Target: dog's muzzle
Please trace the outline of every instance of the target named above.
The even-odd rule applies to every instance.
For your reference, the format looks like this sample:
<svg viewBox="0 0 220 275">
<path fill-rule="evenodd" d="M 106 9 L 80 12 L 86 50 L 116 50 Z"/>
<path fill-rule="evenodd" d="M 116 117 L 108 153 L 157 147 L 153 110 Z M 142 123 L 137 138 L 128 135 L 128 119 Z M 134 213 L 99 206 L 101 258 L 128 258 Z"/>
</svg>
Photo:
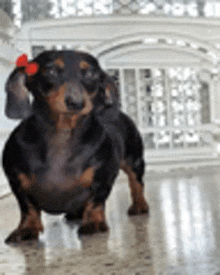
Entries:
<svg viewBox="0 0 220 275">
<path fill-rule="evenodd" d="M 84 105 L 85 104 L 81 101 L 74 101 L 71 97 L 67 97 L 65 100 L 65 103 L 68 109 L 74 111 L 79 111 L 83 109 Z"/>
</svg>

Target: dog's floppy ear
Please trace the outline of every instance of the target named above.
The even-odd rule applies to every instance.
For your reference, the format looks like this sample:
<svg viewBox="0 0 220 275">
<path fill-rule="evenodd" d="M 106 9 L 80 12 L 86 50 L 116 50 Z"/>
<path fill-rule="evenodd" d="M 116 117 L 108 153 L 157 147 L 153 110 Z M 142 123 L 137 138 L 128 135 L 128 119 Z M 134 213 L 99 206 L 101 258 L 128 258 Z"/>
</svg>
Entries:
<svg viewBox="0 0 220 275">
<path fill-rule="evenodd" d="M 105 100 L 104 100 L 106 105 L 111 105 L 115 104 L 118 105 L 119 103 L 119 93 L 116 85 L 112 78 L 109 75 L 105 74 L 103 80 L 103 86 L 105 95 Z"/>
<path fill-rule="evenodd" d="M 13 119 L 22 119 L 28 117 L 31 113 L 31 107 L 28 94 L 28 90 L 25 85 L 25 80 L 27 75 L 25 73 L 21 72 L 16 68 L 11 74 L 8 79 L 5 86 L 6 94 L 6 101 L 5 112 L 7 117 Z"/>
</svg>

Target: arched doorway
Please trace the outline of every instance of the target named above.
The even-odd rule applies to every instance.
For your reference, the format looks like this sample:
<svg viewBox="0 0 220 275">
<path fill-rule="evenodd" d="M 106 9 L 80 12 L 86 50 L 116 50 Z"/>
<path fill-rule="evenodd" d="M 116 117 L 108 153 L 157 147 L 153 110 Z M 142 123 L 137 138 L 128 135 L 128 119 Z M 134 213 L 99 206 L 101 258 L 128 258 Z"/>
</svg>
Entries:
<svg viewBox="0 0 220 275">
<path fill-rule="evenodd" d="M 105 45 L 95 51 L 102 63 L 118 84 L 121 98 L 122 109 L 131 116 L 138 126 L 144 138 L 147 159 L 153 161 L 176 160 L 199 159 L 208 157 L 212 158 L 217 156 L 214 144 L 212 129 L 212 103 L 213 83 L 213 74 L 216 65 L 214 59 L 215 53 L 215 49 L 191 38 L 171 35 L 171 37 L 158 34 L 152 35 L 142 34 L 142 35 L 126 37 L 114 42 L 114 47 Z"/>
</svg>

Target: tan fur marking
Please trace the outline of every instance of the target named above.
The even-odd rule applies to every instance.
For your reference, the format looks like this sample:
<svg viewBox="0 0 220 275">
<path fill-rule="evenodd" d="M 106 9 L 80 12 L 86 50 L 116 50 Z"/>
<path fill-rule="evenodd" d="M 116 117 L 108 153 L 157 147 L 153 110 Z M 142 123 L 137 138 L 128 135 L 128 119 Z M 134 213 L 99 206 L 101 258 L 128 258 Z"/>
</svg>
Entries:
<svg viewBox="0 0 220 275">
<path fill-rule="evenodd" d="M 93 96 L 94 95 L 89 96 L 85 91 L 83 95 L 84 103 L 84 107 L 81 112 L 81 115 L 85 115 L 89 113 L 90 113 L 93 108 L 93 105 L 91 99 Z"/>
<path fill-rule="evenodd" d="M 66 90 L 66 85 L 64 84 L 58 89 L 60 90 L 50 92 L 49 94 L 46 98 L 46 100 L 52 112 L 56 113 L 63 112 L 67 112 L 67 107 L 66 107 L 64 95 Z"/>
<path fill-rule="evenodd" d="M 66 113 L 59 113 L 61 114 L 57 114 L 55 121 L 56 121 L 56 126 L 57 130 L 62 130 L 66 129 L 66 130 L 70 129 L 74 129 L 76 126 L 77 122 L 79 118 L 79 114 L 74 114 L 74 115 Z"/>
<path fill-rule="evenodd" d="M 60 68 L 64 68 L 65 67 L 65 63 L 64 63 L 63 59 L 59 58 L 55 60 L 55 64 L 59 66 Z"/>
<path fill-rule="evenodd" d="M 111 85 L 109 84 L 105 89 L 105 93 L 107 102 L 110 103 L 112 102 L 112 96 L 111 89 Z"/>
<path fill-rule="evenodd" d="M 79 66 L 80 66 L 81 69 L 88 69 L 90 67 L 89 63 L 88 63 L 85 61 L 81 61 Z"/>
<path fill-rule="evenodd" d="M 22 218 L 20 223 L 18 229 L 32 229 L 39 233 L 41 231 L 43 231 L 43 227 L 41 221 L 41 215 L 40 211 L 35 209 L 32 204 L 29 203 L 29 208 L 28 213 L 22 213 Z M 30 188 L 36 180 L 36 176 L 34 175 L 29 177 L 29 176 L 23 173 L 22 173 L 18 175 L 18 178 L 20 182 L 21 186 L 22 189 L 26 190 Z"/>
<path fill-rule="evenodd" d="M 86 169 L 83 174 L 80 178 L 80 182 L 84 188 L 86 188 L 90 187 L 93 182 L 94 178 L 94 168 L 92 167 L 90 167 Z"/>
<path fill-rule="evenodd" d="M 22 218 L 18 228 L 19 230 L 24 229 L 31 229 L 36 230 L 39 234 L 39 232 L 43 232 L 43 226 L 41 220 L 41 213 L 40 211 L 35 209 L 30 203 L 29 206 L 29 210 L 27 214 L 22 213 Z"/>
<path fill-rule="evenodd" d="M 21 187 L 22 188 L 26 190 L 30 188 L 36 180 L 35 176 L 32 176 L 30 177 L 23 173 L 22 173 L 18 175 L 18 180 L 20 181 Z"/>
<path fill-rule="evenodd" d="M 94 203 L 92 202 L 88 202 L 85 208 L 83 215 L 83 224 L 87 224 L 92 222 L 96 227 L 97 230 L 99 227 L 100 222 L 106 221 L 105 220 L 105 215 L 103 207 L 100 205 L 96 207 L 94 207 Z"/>
<path fill-rule="evenodd" d="M 140 213 L 147 213 L 148 211 L 148 205 L 144 197 L 143 187 L 139 182 L 136 175 L 133 171 L 131 167 L 124 162 L 122 162 L 121 167 L 128 176 L 129 180 L 129 184 L 131 192 L 131 195 L 133 204 L 130 209 L 131 210 L 135 212 Z"/>
</svg>

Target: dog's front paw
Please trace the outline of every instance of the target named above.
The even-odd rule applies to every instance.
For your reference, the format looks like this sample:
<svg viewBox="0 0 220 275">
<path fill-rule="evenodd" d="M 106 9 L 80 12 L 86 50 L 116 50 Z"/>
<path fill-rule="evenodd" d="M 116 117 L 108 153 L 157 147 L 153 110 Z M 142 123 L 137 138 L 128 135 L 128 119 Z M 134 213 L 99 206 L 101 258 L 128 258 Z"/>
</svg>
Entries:
<svg viewBox="0 0 220 275">
<path fill-rule="evenodd" d="M 149 206 L 146 201 L 142 201 L 141 203 L 134 203 L 129 207 L 128 212 L 129 215 L 135 215 L 144 214 L 148 214 L 149 212 Z"/>
<path fill-rule="evenodd" d="M 78 233 L 81 234 L 88 235 L 93 234 L 99 232 L 104 232 L 108 231 L 108 227 L 105 221 L 101 221 L 100 223 L 94 223 L 90 222 L 82 225 L 79 229 Z"/>
<path fill-rule="evenodd" d="M 39 231 L 38 231 L 34 229 L 28 228 L 24 228 L 22 229 L 17 229 L 12 232 L 5 241 L 7 244 L 12 243 L 18 243 L 23 241 L 32 240 L 36 240 L 38 239 Z"/>
</svg>

